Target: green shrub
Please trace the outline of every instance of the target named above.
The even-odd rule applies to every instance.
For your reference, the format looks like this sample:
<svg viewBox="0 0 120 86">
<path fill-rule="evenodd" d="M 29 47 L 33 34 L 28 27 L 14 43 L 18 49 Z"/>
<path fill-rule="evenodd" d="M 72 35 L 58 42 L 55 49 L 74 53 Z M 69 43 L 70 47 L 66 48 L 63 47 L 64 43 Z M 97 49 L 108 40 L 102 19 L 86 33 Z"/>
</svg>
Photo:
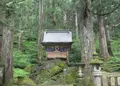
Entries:
<svg viewBox="0 0 120 86">
<path fill-rule="evenodd" d="M 80 62 L 81 61 L 81 57 L 80 46 L 80 42 L 79 42 L 76 40 L 74 40 L 72 46 L 69 56 L 69 57 L 70 62 Z"/>
<path fill-rule="evenodd" d="M 28 76 L 30 74 L 22 69 L 18 68 L 14 68 L 13 72 L 14 70 L 14 78 L 23 77 L 23 78 Z"/>
<path fill-rule="evenodd" d="M 23 53 L 18 51 L 15 49 L 14 52 L 13 56 L 14 58 L 14 64 L 13 62 L 14 66 L 15 67 L 23 68 L 30 64 L 29 60 L 29 56 Z"/>
<path fill-rule="evenodd" d="M 111 43 L 112 49 L 114 56 L 120 56 L 120 39 L 115 39 L 117 40 L 112 40 Z"/>
<path fill-rule="evenodd" d="M 111 72 L 113 72 L 120 71 L 120 58 L 118 57 L 113 57 L 111 58 L 105 62 L 104 62 L 103 66 L 102 66 L 104 71 Z"/>
</svg>

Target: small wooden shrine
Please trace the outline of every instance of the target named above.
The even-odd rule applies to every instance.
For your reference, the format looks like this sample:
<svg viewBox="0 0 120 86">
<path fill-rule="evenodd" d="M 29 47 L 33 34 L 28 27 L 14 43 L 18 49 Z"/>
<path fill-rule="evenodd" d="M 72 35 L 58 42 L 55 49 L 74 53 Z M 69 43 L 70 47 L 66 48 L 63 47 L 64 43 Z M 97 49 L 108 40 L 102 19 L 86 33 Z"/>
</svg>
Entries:
<svg viewBox="0 0 120 86">
<path fill-rule="evenodd" d="M 52 59 L 56 58 L 63 59 L 67 59 L 69 51 L 70 51 L 72 43 L 72 32 L 64 30 L 48 30 L 44 32 L 43 41 L 42 40 L 42 45 L 45 46 L 47 59 Z"/>
</svg>

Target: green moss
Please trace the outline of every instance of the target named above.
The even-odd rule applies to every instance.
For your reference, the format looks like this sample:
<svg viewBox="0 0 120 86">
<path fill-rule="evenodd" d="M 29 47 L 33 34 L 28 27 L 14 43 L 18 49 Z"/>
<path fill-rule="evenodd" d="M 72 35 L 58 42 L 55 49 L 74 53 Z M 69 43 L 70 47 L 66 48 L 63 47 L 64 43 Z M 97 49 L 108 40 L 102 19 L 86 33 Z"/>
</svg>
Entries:
<svg viewBox="0 0 120 86">
<path fill-rule="evenodd" d="M 13 80 L 8 80 L 10 81 L 6 82 L 4 86 L 13 86 Z"/>
<path fill-rule="evenodd" d="M 32 65 L 29 65 L 27 66 L 23 69 L 27 72 L 31 72 L 32 68 L 33 68 Z"/>
<path fill-rule="evenodd" d="M 71 84 L 71 83 L 75 82 L 75 81 L 74 77 L 70 74 L 67 74 L 66 77 L 66 82 L 67 84 Z"/>
<path fill-rule="evenodd" d="M 67 83 L 65 84 L 71 84 L 75 83 L 75 81 L 77 77 L 77 72 L 78 72 L 77 68 L 73 67 L 68 67 L 65 63 L 64 61 L 58 60 L 51 60 L 53 61 L 48 61 L 43 64 L 43 70 L 42 68 L 39 72 L 39 74 L 37 74 L 36 80 L 37 82 L 36 83 L 43 85 L 55 85 L 58 84 L 56 85 L 61 84 Z M 64 77 L 64 72 L 63 71 L 65 67 L 67 71 L 66 70 L 67 74 L 65 78 Z"/>
<path fill-rule="evenodd" d="M 73 86 L 73 84 L 69 84 L 68 86 Z"/>
<path fill-rule="evenodd" d="M 98 56 L 98 54 L 99 53 L 95 52 L 94 51 L 93 56 Z"/>
<path fill-rule="evenodd" d="M 95 86 L 93 82 L 90 78 L 91 77 L 85 77 L 81 79 L 78 79 L 74 85 L 75 86 Z"/>
<path fill-rule="evenodd" d="M 77 76 L 78 72 L 76 71 L 78 71 L 77 68 L 71 67 L 72 68 L 68 68 L 67 71 L 66 79 L 66 83 L 69 84 L 75 83 L 75 81 L 77 78 Z"/>
<path fill-rule="evenodd" d="M 102 61 L 97 58 L 94 59 L 92 59 L 90 63 L 91 64 L 102 64 L 104 62 Z"/>
<path fill-rule="evenodd" d="M 60 72 L 61 70 L 62 72 L 62 68 L 61 68 L 58 66 L 54 66 L 53 68 L 48 71 L 51 73 L 51 77 L 52 76 Z"/>
<path fill-rule="evenodd" d="M 58 79 L 56 78 L 60 73 L 63 73 L 63 70 L 65 66 L 65 62 L 60 60 L 51 60 L 51 61 L 47 61 L 46 63 L 43 64 L 43 66 L 45 69 L 40 70 L 39 74 L 38 74 L 36 79 L 38 83 L 44 84 L 49 82 L 54 82 L 55 79 Z M 56 76 L 56 77 L 53 76 Z M 54 77 L 54 78 L 53 77 Z M 47 82 L 46 82 L 47 81 Z M 49 84 L 50 84 L 50 83 Z"/>
<path fill-rule="evenodd" d="M 22 85 L 32 86 L 36 86 L 36 85 L 32 79 L 28 78 L 24 78 L 23 82 L 22 80 Z"/>
</svg>

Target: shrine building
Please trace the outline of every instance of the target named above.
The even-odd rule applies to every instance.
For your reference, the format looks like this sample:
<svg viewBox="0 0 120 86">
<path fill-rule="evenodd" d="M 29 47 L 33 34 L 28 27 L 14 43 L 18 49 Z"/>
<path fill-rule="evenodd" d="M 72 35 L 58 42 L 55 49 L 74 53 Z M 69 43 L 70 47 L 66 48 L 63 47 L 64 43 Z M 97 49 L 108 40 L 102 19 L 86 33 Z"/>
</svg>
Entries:
<svg viewBox="0 0 120 86">
<path fill-rule="evenodd" d="M 67 30 L 46 30 L 44 33 L 43 40 L 42 41 L 42 45 L 45 46 L 47 59 L 56 59 L 54 58 L 58 59 L 56 58 L 63 59 L 67 59 L 70 49 L 71 51 L 72 39 L 72 32 Z"/>
</svg>

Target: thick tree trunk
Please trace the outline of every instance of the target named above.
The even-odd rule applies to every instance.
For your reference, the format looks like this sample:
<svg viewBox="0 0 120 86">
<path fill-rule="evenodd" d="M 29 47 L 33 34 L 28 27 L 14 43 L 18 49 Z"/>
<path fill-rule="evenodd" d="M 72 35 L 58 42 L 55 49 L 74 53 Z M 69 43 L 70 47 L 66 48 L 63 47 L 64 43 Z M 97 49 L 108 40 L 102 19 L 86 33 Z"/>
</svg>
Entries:
<svg viewBox="0 0 120 86">
<path fill-rule="evenodd" d="M 103 21 L 103 16 L 99 16 L 98 14 L 98 18 L 99 32 L 99 39 L 100 53 L 101 57 L 104 57 L 102 58 L 107 59 L 109 56 L 107 45 L 106 38 L 105 29 Z"/>
<path fill-rule="evenodd" d="M 42 13 L 42 0 L 39 0 L 39 21 L 38 34 L 38 56 L 39 62 L 37 63 L 41 63 L 42 53 L 42 48 L 41 41 L 42 29 L 42 19 L 43 21 L 42 15 L 43 11 Z"/>
<path fill-rule="evenodd" d="M 82 60 L 85 64 L 85 74 L 86 76 L 89 75 L 91 70 L 89 69 L 91 68 L 90 65 L 90 61 L 92 58 L 93 51 L 94 53 L 95 51 L 94 45 L 95 47 L 94 42 L 95 44 L 94 39 L 93 25 L 92 16 L 92 11 L 91 4 L 91 0 L 85 0 L 84 6 L 85 5 L 82 9 L 83 10 L 80 15 L 80 20 L 79 18 L 80 22 L 79 26 L 80 25 L 79 27 L 82 28 L 80 30 L 81 34 L 80 32 L 81 36 L 80 34 L 81 38 L 81 52 Z M 83 9 L 84 7 L 84 11 Z"/>
<path fill-rule="evenodd" d="M 22 35 L 23 31 L 21 30 L 20 29 L 18 36 L 18 50 L 21 51 L 22 51 Z"/>
<path fill-rule="evenodd" d="M 1 54 L 2 42 L 2 35 L 3 29 L 3 25 L 4 24 L 0 23 L 0 57 L 1 59 Z M 2 15 L 0 15 L 0 20 L 3 21 L 4 19 L 4 15 L 0 14 Z M 0 9 L 1 14 L 2 13 L 3 12 L 1 8 Z"/>
<path fill-rule="evenodd" d="M 108 52 L 110 56 L 113 56 L 113 54 L 111 46 L 110 34 L 110 30 L 108 25 L 105 30 L 107 43 Z"/>
<path fill-rule="evenodd" d="M 7 17 L 9 18 L 6 18 L 9 23 L 7 24 L 10 26 L 4 26 L 3 30 L 3 34 L 2 49 L 2 57 L 4 60 L 5 67 L 4 76 L 4 82 L 6 85 L 9 81 L 9 83 L 12 82 L 13 76 L 13 39 L 14 35 L 13 37 L 14 33 L 14 21 L 11 17 Z M 10 83 L 9 86 L 11 86 Z"/>
<path fill-rule="evenodd" d="M 0 57 L 1 59 L 1 54 L 2 42 L 2 34 L 3 30 L 2 32 L 3 28 L 3 26 L 4 25 L 0 24 Z"/>
</svg>

